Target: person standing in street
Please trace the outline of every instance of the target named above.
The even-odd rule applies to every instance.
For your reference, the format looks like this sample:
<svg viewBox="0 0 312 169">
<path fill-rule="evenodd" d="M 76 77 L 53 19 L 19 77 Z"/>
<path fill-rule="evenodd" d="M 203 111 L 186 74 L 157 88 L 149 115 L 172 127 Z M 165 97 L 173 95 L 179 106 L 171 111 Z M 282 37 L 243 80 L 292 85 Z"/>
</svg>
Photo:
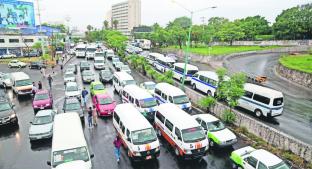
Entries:
<svg viewBox="0 0 312 169">
<path fill-rule="evenodd" d="M 52 89 L 52 85 L 53 79 L 51 75 L 49 75 L 47 79 L 48 79 L 48 81 L 50 89 Z"/>
<path fill-rule="evenodd" d="M 93 111 L 92 109 L 93 117 L 93 122 L 94 126 L 97 126 L 97 113 L 96 108 L 93 104 Z"/>
<path fill-rule="evenodd" d="M 81 96 L 82 94 L 83 103 L 85 107 L 87 106 L 88 92 L 84 86 L 84 90 L 83 88 L 82 92 Z"/>
<path fill-rule="evenodd" d="M 117 136 L 116 134 L 116 137 L 113 143 L 114 145 L 114 152 L 117 159 L 117 163 L 119 163 L 120 159 L 120 153 L 121 155 L 120 151 L 121 145 L 122 144 L 121 139 L 118 134 Z"/>
<path fill-rule="evenodd" d="M 88 122 L 89 128 L 92 128 L 93 126 L 92 119 L 93 121 L 92 112 L 93 114 L 92 110 L 92 107 L 89 107 L 88 114 Z"/>
<path fill-rule="evenodd" d="M 38 83 L 38 89 L 41 90 L 42 90 L 42 84 L 40 80 Z"/>
<path fill-rule="evenodd" d="M 35 82 L 31 83 L 33 84 L 32 87 L 32 95 L 35 96 L 36 91 L 37 93 L 37 88 L 35 84 Z"/>
</svg>

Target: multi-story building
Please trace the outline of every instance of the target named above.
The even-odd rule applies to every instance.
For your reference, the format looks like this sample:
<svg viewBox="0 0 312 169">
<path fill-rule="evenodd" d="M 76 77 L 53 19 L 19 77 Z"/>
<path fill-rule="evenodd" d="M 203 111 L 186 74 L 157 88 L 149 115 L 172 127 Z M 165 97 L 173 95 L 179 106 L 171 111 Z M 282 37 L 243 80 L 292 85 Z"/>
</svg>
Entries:
<svg viewBox="0 0 312 169">
<path fill-rule="evenodd" d="M 141 0 L 129 0 L 124 2 L 123 2 L 112 5 L 111 16 L 111 20 L 109 20 L 110 24 L 114 29 L 115 27 L 114 23 L 115 19 L 118 23 L 117 26 L 117 30 L 121 32 L 125 35 L 130 36 L 133 28 L 139 26 L 141 23 Z M 109 14 L 106 15 L 109 16 Z"/>
</svg>

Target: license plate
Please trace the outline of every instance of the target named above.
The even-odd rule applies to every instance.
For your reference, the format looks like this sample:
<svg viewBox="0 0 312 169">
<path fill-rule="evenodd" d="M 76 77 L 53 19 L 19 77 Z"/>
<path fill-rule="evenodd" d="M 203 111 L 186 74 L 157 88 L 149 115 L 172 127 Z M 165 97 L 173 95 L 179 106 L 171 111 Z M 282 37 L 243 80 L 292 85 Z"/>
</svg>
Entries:
<svg viewBox="0 0 312 169">
<path fill-rule="evenodd" d="M 151 154 L 150 156 L 147 156 L 146 159 L 148 160 L 152 158 Z"/>
<path fill-rule="evenodd" d="M 45 109 L 43 108 L 45 107 L 40 107 L 41 110 Z"/>
</svg>

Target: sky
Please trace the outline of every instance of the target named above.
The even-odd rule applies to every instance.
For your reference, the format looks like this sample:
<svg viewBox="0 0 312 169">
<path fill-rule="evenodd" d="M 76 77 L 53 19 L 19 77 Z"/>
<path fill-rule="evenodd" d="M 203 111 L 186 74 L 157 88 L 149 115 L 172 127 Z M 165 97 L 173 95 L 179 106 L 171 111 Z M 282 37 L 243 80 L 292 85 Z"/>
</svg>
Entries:
<svg viewBox="0 0 312 169">
<path fill-rule="evenodd" d="M 228 18 L 231 20 L 242 18 L 249 16 L 260 15 L 265 17 L 272 24 L 275 20 L 276 16 L 282 12 L 285 9 L 295 6 L 308 3 L 312 3 L 312 0 L 173 0 L 141 0 L 142 4 L 141 7 L 142 25 L 151 25 L 157 22 L 161 25 L 164 26 L 170 21 L 182 16 L 190 16 L 189 12 L 182 8 L 179 4 L 185 7 L 189 10 L 194 11 L 209 7 L 216 6 L 216 9 L 210 9 L 200 12 L 194 13 L 193 22 L 196 24 L 203 24 L 203 16 L 205 24 L 210 17 L 219 16 Z M 80 30 L 86 30 L 86 26 L 90 24 L 95 27 L 101 28 L 106 14 L 110 9 L 111 5 L 122 1 L 124 0 L 39 0 L 42 22 L 63 23 L 79 29 Z M 37 9 L 37 0 L 34 0 L 36 11 Z M 29 2 L 33 0 L 25 0 Z"/>
</svg>

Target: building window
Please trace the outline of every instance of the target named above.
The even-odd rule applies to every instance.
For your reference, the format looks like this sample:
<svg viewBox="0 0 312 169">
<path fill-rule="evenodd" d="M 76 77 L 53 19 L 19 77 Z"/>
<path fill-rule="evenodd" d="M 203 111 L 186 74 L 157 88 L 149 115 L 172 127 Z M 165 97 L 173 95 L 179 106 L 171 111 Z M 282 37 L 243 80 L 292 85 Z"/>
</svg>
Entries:
<svg viewBox="0 0 312 169">
<path fill-rule="evenodd" d="M 9 39 L 9 43 L 19 43 L 19 39 Z"/>
<path fill-rule="evenodd" d="M 35 41 L 32 39 L 24 39 L 24 42 L 27 43 L 28 42 L 29 43 L 33 43 Z"/>
<path fill-rule="evenodd" d="M 0 39 L 0 43 L 5 43 L 5 40 L 4 39 Z"/>
</svg>

